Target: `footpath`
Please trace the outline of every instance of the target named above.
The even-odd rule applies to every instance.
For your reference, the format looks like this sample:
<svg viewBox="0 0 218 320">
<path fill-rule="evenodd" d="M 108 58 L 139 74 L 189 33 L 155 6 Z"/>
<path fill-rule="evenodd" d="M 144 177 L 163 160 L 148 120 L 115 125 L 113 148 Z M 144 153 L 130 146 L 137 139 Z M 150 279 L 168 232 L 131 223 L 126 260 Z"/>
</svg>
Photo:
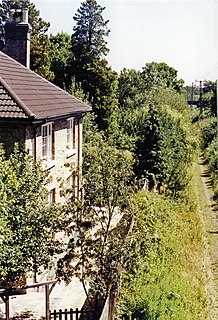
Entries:
<svg viewBox="0 0 218 320">
<path fill-rule="evenodd" d="M 18 320 L 22 319 L 37 320 L 41 320 L 45 319 L 45 291 L 43 286 L 38 291 L 33 289 L 28 289 L 27 294 L 14 296 L 10 296 L 10 320 Z M 86 299 L 83 287 L 78 279 L 74 278 L 70 284 L 67 287 L 64 282 L 58 283 L 55 286 L 50 296 L 50 308 L 53 312 L 54 309 L 58 310 L 60 309 L 64 310 L 65 308 L 69 310 L 70 308 L 77 309 L 75 308 L 81 309 Z M 0 300 L 0 320 L 5 320 L 5 304 Z M 49 279 L 42 279 L 43 282 Z"/>
<path fill-rule="evenodd" d="M 206 166 L 204 164 L 202 159 L 199 159 L 200 173 L 201 178 L 202 182 L 202 190 L 197 190 L 198 196 L 199 212 L 201 213 L 201 217 L 204 236 L 206 252 L 205 259 L 206 286 L 207 293 L 209 302 L 209 311 L 208 320 L 218 320 L 218 204 L 214 202 L 213 195 L 210 180 L 210 176 Z"/>
</svg>

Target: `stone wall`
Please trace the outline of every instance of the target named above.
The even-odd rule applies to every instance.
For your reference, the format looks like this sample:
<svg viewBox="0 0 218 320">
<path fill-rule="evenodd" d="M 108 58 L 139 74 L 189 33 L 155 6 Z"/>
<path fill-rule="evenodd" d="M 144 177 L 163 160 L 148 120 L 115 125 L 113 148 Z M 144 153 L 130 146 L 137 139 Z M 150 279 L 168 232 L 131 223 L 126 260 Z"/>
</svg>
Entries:
<svg viewBox="0 0 218 320">
<path fill-rule="evenodd" d="M 10 123 L 8 124 L 1 124 L 0 127 L 0 142 L 3 146 L 6 152 L 7 157 L 12 151 L 16 142 L 18 143 L 20 147 L 23 147 L 25 143 L 25 127 L 26 126 L 17 124 Z"/>
</svg>

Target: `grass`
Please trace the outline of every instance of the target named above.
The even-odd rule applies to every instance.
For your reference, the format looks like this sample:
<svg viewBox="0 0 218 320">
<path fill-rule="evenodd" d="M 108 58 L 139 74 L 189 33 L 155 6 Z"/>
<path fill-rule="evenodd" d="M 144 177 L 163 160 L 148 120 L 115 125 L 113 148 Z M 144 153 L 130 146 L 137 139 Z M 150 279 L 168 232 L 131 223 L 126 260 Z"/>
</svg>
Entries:
<svg viewBox="0 0 218 320">
<path fill-rule="evenodd" d="M 207 198 L 205 194 L 205 190 L 200 177 L 201 174 L 199 165 L 195 163 L 195 174 L 194 176 L 196 189 L 195 191 L 197 196 L 198 202 L 198 210 L 202 223 L 203 236 L 205 244 L 205 274 L 207 274 L 206 285 L 208 298 L 209 312 L 209 319 L 213 320 L 213 319 L 217 318 L 217 303 L 216 298 L 218 295 L 218 280 L 216 275 L 218 271 L 217 267 L 218 263 L 218 251 L 217 253 L 218 239 L 217 240 L 218 221 L 216 215 L 217 208 L 217 204 L 213 198 L 213 185 L 210 185 L 210 177 L 205 177 L 206 181 L 205 182 L 209 184 L 209 188 L 206 189 Z M 208 207 L 208 202 L 210 203 L 210 207 Z"/>
<path fill-rule="evenodd" d="M 133 238 L 129 249 L 131 261 L 126 264 L 123 270 L 120 292 L 120 297 L 117 309 L 117 314 L 116 319 L 124 319 L 167 320 L 171 319 L 184 320 L 205 320 L 207 317 L 207 302 L 205 290 L 205 272 L 204 268 L 205 256 L 205 245 L 204 236 L 202 232 L 202 219 L 198 211 L 205 212 L 207 205 L 206 200 L 202 195 L 200 176 L 195 167 L 194 178 L 187 194 L 189 199 L 185 203 L 181 201 L 179 202 L 151 192 L 140 192 L 135 199 L 136 220 L 133 232 Z M 202 200 L 199 205 L 199 198 Z"/>
</svg>

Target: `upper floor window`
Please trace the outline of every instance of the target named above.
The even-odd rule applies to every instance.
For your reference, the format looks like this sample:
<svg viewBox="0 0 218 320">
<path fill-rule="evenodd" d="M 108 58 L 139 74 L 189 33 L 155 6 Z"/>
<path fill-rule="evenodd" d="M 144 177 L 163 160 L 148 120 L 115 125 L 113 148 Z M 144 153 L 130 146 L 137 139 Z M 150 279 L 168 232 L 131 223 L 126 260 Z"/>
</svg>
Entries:
<svg viewBox="0 0 218 320">
<path fill-rule="evenodd" d="M 72 119 L 68 119 L 67 124 L 67 148 L 70 149 L 75 149 L 75 145 L 76 137 L 75 138 L 76 132 L 76 119 L 74 118 L 70 118 Z"/>
<path fill-rule="evenodd" d="M 55 188 L 51 190 L 48 192 L 48 203 L 51 204 L 56 202 L 55 199 L 55 194 L 56 196 L 55 189 Z"/>
<path fill-rule="evenodd" d="M 46 159 L 47 160 L 51 160 L 53 157 L 53 145 L 52 128 L 52 124 L 47 124 L 42 126 L 42 157 Z"/>
</svg>

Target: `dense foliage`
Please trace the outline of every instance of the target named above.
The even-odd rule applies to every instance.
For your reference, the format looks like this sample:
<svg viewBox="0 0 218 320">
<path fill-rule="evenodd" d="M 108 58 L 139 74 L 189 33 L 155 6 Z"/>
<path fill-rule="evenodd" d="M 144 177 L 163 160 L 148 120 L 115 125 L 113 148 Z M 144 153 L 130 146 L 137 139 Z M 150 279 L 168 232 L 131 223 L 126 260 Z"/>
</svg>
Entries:
<svg viewBox="0 0 218 320">
<path fill-rule="evenodd" d="M 117 309 L 117 314 L 116 319 L 145 319 L 149 320 L 160 319 L 182 319 L 192 320 L 195 319 L 206 319 L 206 302 L 204 290 L 203 267 L 203 246 L 201 234 L 201 224 L 200 219 L 196 211 L 196 207 L 193 202 L 197 198 L 191 198 L 192 204 L 192 209 L 186 206 L 152 192 L 139 192 L 135 198 L 134 206 L 135 218 L 131 241 L 128 247 L 129 255 L 128 259 L 125 261 L 121 279 L 121 284 Z"/>
<path fill-rule="evenodd" d="M 208 81 L 204 83 L 203 92 L 203 106 L 202 110 L 198 114 L 198 123 L 200 128 L 201 136 L 201 145 L 202 151 L 209 168 L 211 175 L 211 179 L 216 195 L 218 194 L 218 161 L 217 138 L 217 116 L 216 99 L 217 101 L 216 83 L 214 82 Z"/>
<path fill-rule="evenodd" d="M 83 193 L 80 199 L 77 198 L 72 190 L 68 190 L 68 201 L 63 209 L 68 213 L 65 228 L 69 239 L 67 251 L 58 264 L 58 276 L 67 282 L 75 275 L 81 280 L 86 291 L 91 306 L 94 307 L 91 302 L 94 294 L 96 307 L 100 295 L 102 298 L 108 293 L 112 286 L 116 286 L 118 279 L 117 267 L 122 256 L 122 251 L 125 243 L 125 239 L 123 235 L 125 232 L 125 219 L 121 231 L 114 227 L 125 212 L 128 216 L 132 216 L 126 210 L 130 201 L 132 193 L 132 181 L 133 177 L 132 166 L 133 162 L 130 152 L 119 150 L 110 146 L 99 136 L 95 135 L 95 143 L 88 147 L 85 151 L 83 174 Z M 92 287 L 89 293 L 87 287 Z"/>
<path fill-rule="evenodd" d="M 55 240 L 54 235 L 59 229 L 58 214 L 57 208 L 48 204 L 46 186 L 48 182 L 47 174 L 41 170 L 40 164 L 33 165 L 32 159 L 24 153 L 15 148 L 14 152 L 10 156 L 7 160 L 1 147 L 0 152 L 0 246 L 0 281 L 9 285 L 21 279 L 23 275 L 30 271 L 37 271 L 40 266 L 46 267 L 59 246 L 59 242 Z"/>
<path fill-rule="evenodd" d="M 71 39 L 69 34 L 62 32 L 55 35 L 50 35 L 50 42 L 52 43 L 53 47 L 53 52 L 51 64 L 51 71 L 52 71 L 54 75 L 53 82 L 55 84 L 61 88 L 66 90 L 70 90 L 71 89 L 72 81 L 71 76 L 70 61 L 72 60 L 71 43 Z"/>
<path fill-rule="evenodd" d="M 190 199 L 191 191 L 190 187 L 191 175 L 190 171 L 197 146 L 197 130 L 191 115 L 195 114 L 195 122 L 200 120 L 202 131 L 202 143 L 210 168 L 214 171 L 216 161 L 215 122 L 215 85 L 210 83 L 204 86 L 203 110 L 195 110 L 187 105 L 183 89 L 183 81 L 177 78 L 177 71 L 164 63 L 151 62 L 145 64 L 141 71 L 123 69 L 119 75 L 113 71 L 105 57 L 109 50 L 105 38 L 109 35 L 108 22 L 104 20 L 102 15 L 105 8 L 98 5 L 96 0 L 87 0 L 83 2 L 74 17 L 75 24 L 72 36 L 62 33 L 48 37 L 45 33 L 50 26 L 39 17 L 39 13 L 28 0 L 18 1 L 2 0 L 1 10 L 6 12 L 9 6 L 25 4 L 30 8 L 30 22 L 33 26 L 32 43 L 32 69 L 51 79 L 54 75 L 54 83 L 81 99 L 84 99 L 93 106 L 93 115 L 86 116 L 84 121 L 83 150 L 83 179 L 78 168 L 71 168 L 76 182 L 80 181 L 83 192 L 76 198 L 75 186 L 65 192 L 67 200 L 62 209 L 65 219 L 61 222 L 69 241 L 67 247 L 58 263 L 57 276 L 68 282 L 76 275 L 82 281 L 91 305 L 93 295 L 97 304 L 99 296 L 105 297 L 111 289 L 120 290 L 117 320 L 132 316 L 136 319 L 197 319 L 204 318 L 203 311 L 205 304 L 203 289 L 204 284 L 201 276 L 202 250 L 200 223 L 196 215 L 195 198 Z M 3 277 L 10 275 L 12 281 L 35 264 L 46 263 L 54 249 L 52 240 L 49 236 L 56 230 L 56 216 L 43 201 L 44 184 L 38 185 L 37 181 L 44 182 L 44 175 L 33 183 L 32 177 L 35 173 L 24 157 L 23 166 L 16 160 L 19 154 L 5 162 L 4 155 L 0 175 L 14 193 L 7 194 L 0 179 L 2 201 L 2 214 L 0 227 L 3 235 L 0 246 L 2 258 L 0 268 Z M 27 256 L 20 264 L 21 269 L 13 269 L 13 261 L 21 249 Z M 29 246 L 24 249 L 26 229 L 32 237 Z M 48 237 L 46 246 L 37 251 L 37 241 L 43 242 Z M 10 169 L 14 160 L 14 166 L 22 169 L 20 175 Z M 134 219 L 134 224 L 131 236 L 126 237 L 131 223 Z M 35 222 L 40 220 L 39 231 L 44 228 L 39 236 Z M 29 226 L 29 221 L 33 214 L 36 221 Z M 16 209 L 18 213 L 16 220 L 11 212 Z M 136 186 L 146 190 L 137 194 Z M 23 194 L 29 199 L 29 203 L 23 202 Z M 16 228 L 11 229 L 11 221 L 16 223 Z M 10 174 L 4 177 L 8 169 Z M 114 226 L 120 219 L 120 225 Z M 87 282 L 91 289 L 87 291 Z M 3 261 L 12 262 L 4 265 Z M 31 193 L 26 193 L 29 187 Z"/>
<path fill-rule="evenodd" d="M 178 86 L 174 87 L 175 83 L 181 83 L 183 82 L 172 77 L 171 83 L 168 79 L 166 84 L 165 80 L 156 83 L 156 77 L 155 66 L 158 72 L 158 79 L 165 79 L 167 67 L 175 76 L 176 72 L 165 64 L 150 63 L 153 71 L 151 75 L 149 64 L 147 66 L 149 75 L 146 75 L 145 68 L 142 72 L 124 69 L 119 76 L 118 89 L 118 99 L 119 103 L 118 108 L 109 119 L 108 129 L 105 133 L 110 143 L 122 149 L 127 149 L 133 153 L 138 162 L 135 166 L 135 173 L 138 179 L 145 179 L 151 188 L 155 186 L 160 191 L 169 192 L 176 197 L 184 190 L 190 178 L 187 173 L 188 168 L 192 163 L 192 159 L 197 143 L 192 127 L 191 109 L 187 104 L 185 94 L 178 92 Z M 148 78 L 156 84 L 148 88 L 146 80 Z M 164 71 L 162 75 L 160 71 L 164 64 Z"/>
<path fill-rule="evenodd" d="M 145 84 L 146 88 L 150 90 L 151 88 L 160 86 L 163 87 L 168 88 L 172 88 L 178 92 L 180 92 L 184 84 L 184 81 L 180 79 L 179 81 L 177 78 L 177 72 L 174 68 L 170 67 L 165 63 L 157 63 L 153 62 L 151 63 L 146 63 L 145 68 L 144 66 L 142 74 Z"/>
<path fill-rule="evenodd" d="M 108 22 L 103 19 L 102 13 L 105 8 L 98 5 L 96 0 L 85 0 L 81 5 L 74 17 L 76 24 L 73 29 L 73 33 L 71 37 L 72 45 L 71 49 L 73 55 L 71 65 L 72 74 L 75 79 L 76 85 L 80 84 L 84 92 L 87 96 L 92 105 L 95 112 L 98 117 L 96 119 L 100 128 L 104 128 L 107 126 L 106 119 L 108 115 L 112 113 L 116 106 L 116 99 L 115 95 L 117 75 L 108 64 L 107 60 L 103 57 L 109 52 L 105 38 L 109 35 Z"/>
</svg>

